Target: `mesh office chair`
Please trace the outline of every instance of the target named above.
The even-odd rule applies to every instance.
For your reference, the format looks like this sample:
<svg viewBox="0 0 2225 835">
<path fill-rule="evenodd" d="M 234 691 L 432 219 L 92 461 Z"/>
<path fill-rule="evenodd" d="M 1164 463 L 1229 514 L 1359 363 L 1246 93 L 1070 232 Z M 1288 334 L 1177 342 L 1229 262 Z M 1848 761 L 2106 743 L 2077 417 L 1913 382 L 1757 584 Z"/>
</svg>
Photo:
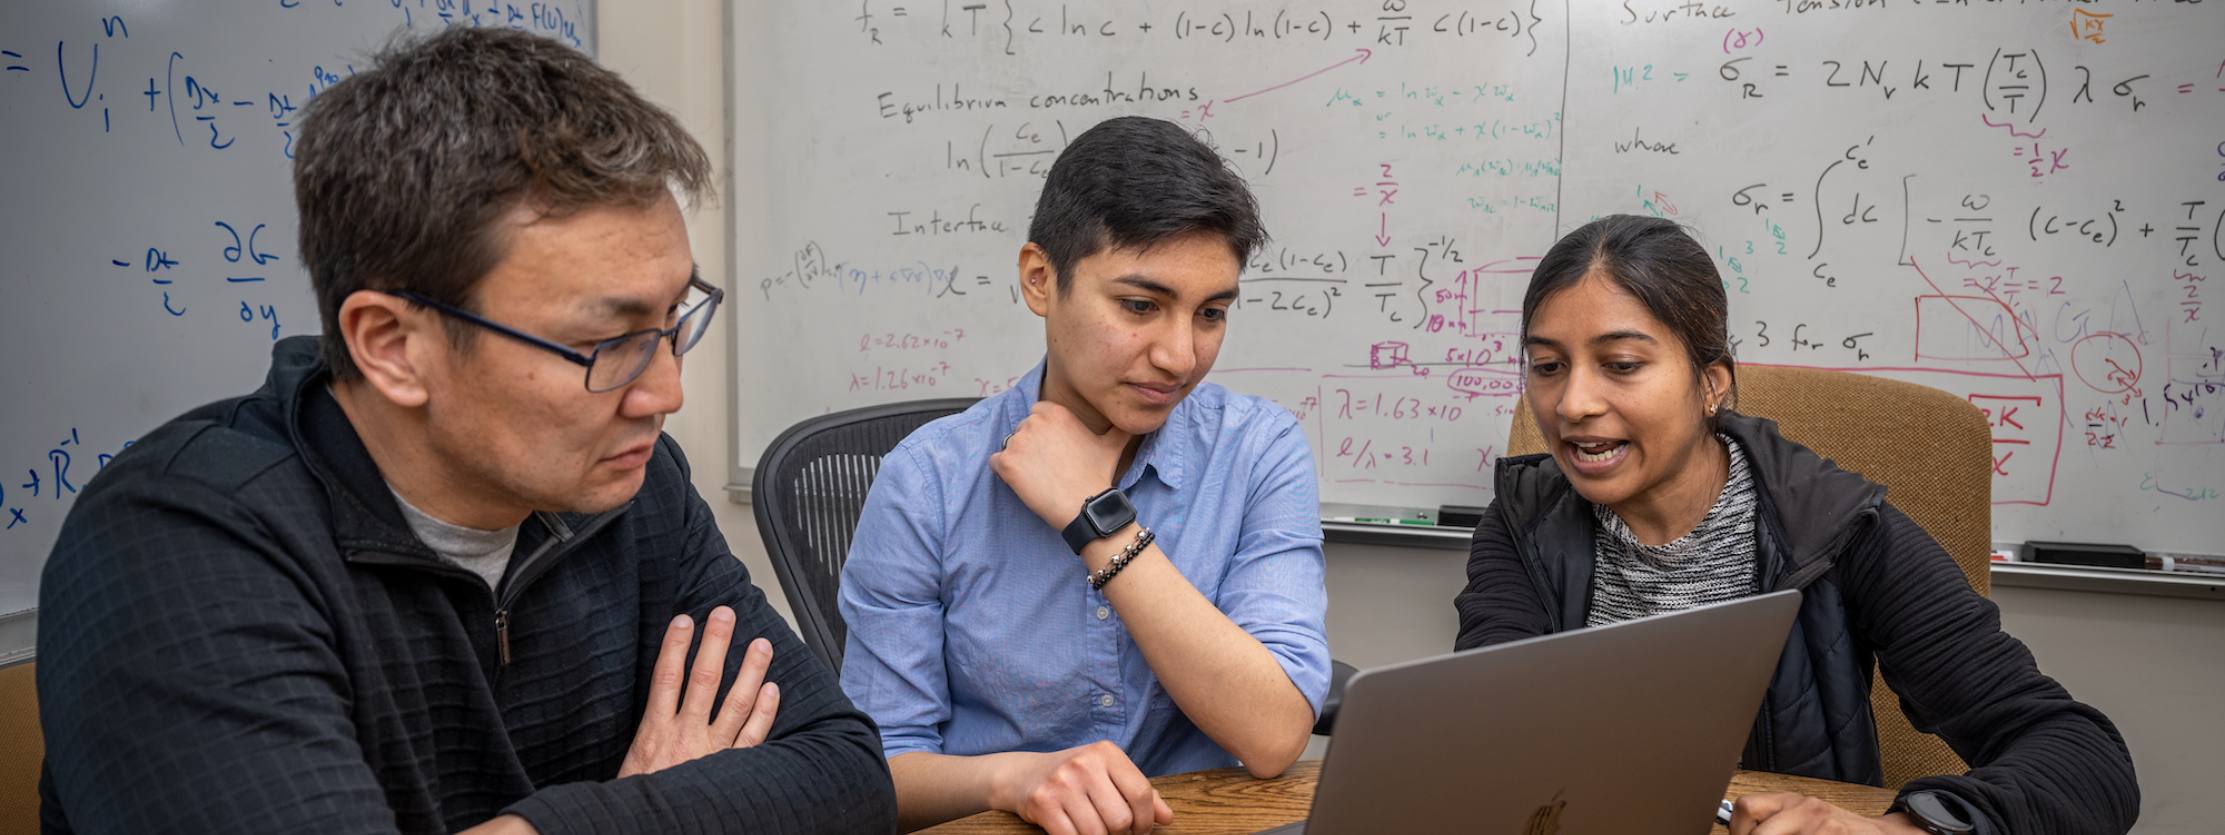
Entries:
<svg viewBox="0 0 2225 835">
<path fill-rule="evenodd" d="M 1956 562 L 1971 586 L 1982 596 L 1990 593 L 1992 436 L 1984 413 L 1961 397 L 1921 385 L 1858 374 L 1810 369 L 1740 364 L 1736 411 L 1777 421 L 1781 433 L 1841 467 L 1888 488 L 1888 499 L 1935 539 Z M 1873 680 L 1871 694 L 1886 787 L 1897 787 L 1920 776 L 1964 773 L 1968 768 L 1940 738 L 1913 729 L 1896 697 L 1878 674 Z M 1526 401 L 1517 406 L 1508 444 L 1508 455 L 1545 452 L 1544 443 Z"/>
<path fill-rule="evenodd" d="M 760 460 L 752 482 L 752 505 L 758 526 L 805 644 L 838 674 L 847 634 L 836 604 L 840 576 L 867 493 L 883 456 L 924 423 L 969 408 L 976 400 L 959 398 L 877 405 L 825 415 L 800 422 L 774 440 Z M 1357 671 L 1348 664 L 1333 661 L 1330 687 L 1313 733 L 1329 734 L 1346 683 Z"/>
<path fill-rule="evenodd" d="M 876 405 L 819 416 L 797 423 L 774 440 L 761 458 L 752 481 L 753 513 L 804 642 L 833 670 L 839 672 L 847 634 L 836 606 L 841 569 L 871 484 L 883 457 L 908 435 L 930 421 L 965 410 L 977 401 L 969 397 Z"/>
</svg>

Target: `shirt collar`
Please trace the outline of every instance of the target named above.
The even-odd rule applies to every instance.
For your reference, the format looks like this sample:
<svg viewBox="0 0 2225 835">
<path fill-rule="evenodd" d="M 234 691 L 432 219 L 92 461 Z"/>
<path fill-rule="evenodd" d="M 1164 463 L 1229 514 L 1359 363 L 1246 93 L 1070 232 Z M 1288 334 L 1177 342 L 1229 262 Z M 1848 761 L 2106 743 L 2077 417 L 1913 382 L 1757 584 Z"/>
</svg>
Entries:
<svg viewBox="0 0 2225 835">
<path fill-rule="evenodd" d="M 1180 490 L 1186 476 L 1189 440 L 1194 433 L 1189 431 L 1195 409 L 1188 396 L 1171 410 L 1160 429 L 1143 437 L 1131 466 L 1121 476 L 1117 485 L 1125 492 L 1131 492 L 1147 472 L 1171 489 Z M 999 437 L 1014 430 L 1035 402 L 1041 399 L 1042 386 L 1047 360 L 1040 361 L 1019 379 L 1015 387 L 1020 396 L 1019 407 L 1008 413 Z"/>
<path fill-rule="evenodd" d="M 273 365 L 265 385 L 280 398 L 288 437 L 314 478 L 322 485 L 331 510 L 335 542 L 349 561 L 368 554 L 402 555 L 415 560 L 446 564 L 414 534 L 397 503 L 398 495 L 390 491 L 353 424 L 330 389 L 331 376 L 315 336 L 295 336 L 280 341 L 273 349 Z M 580 531 L 597 529 L 606 516 L 614 518 L 632 506 L 631 502 L 617 510 L 594 516 L 535 512 L 542 525 L 521 527 L 517 551 L 528 554 L 548 536 L 571 541 Z"/>
</svg>

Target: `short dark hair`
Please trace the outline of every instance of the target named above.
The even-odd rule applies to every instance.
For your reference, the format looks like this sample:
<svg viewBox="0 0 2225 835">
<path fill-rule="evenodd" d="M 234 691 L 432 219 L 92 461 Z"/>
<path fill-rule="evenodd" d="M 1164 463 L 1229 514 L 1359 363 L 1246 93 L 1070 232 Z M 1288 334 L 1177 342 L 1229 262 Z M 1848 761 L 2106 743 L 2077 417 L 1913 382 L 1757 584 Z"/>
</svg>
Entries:
<svg viewBox="0 0 2225 835">
<path fill-rule="evenodd" d="M 1551 247 L 1535 269 L 1522 303 L 1521 337 L 1526 344 L 1535 311 L 1551 295 L 1570 286 L 1595 270 L 1630 294 L 1682 341 L 1696 376 L 1718 361 L 1726 365 L 1732 380 L 1725 407 L 1736 403 L 1736 364 L 1729 347 L 1727 297 L 1723 280 L 1706 250 L 1679 224 L 1661 218 L 1621 214 L 1599 218 L 1567 234 Z"/>
<path fill-rule="evenodd" d="M 1108 249 L 1145 249 L 1174 238 L 1200 232 L 1216 233 L 1229 244 L 1241 268 L 1267 238 L 1255 199 L 1244 181 L 1209 147 L 1174 123 L 1158 119 L 1130 116 L 1107 119 L 1079 135 L 1056 159 L 1047 177 L 1029 228 L 1029 239 L 1044 250 L 1055 272 L 1059 293 L 1069 292 L 1072 267 L 1082 259 Z"/>
<path fill-rule="evenodd" d="M 506 29 L 455 27 L 425 38 L 400 37 L 374 58 L 374 67 L 336 83 L 309 103 L 292 151 L 300 252 L 318 299 L 324 357 L 338 379 L 358 374 L 337 323 L 341 303 L 356 291 L 411 292 L 470 309 L 477 284 L 504 256 L 507 245 L 495 221 L 520 205 L 551 217 L 598 205 L 646 206 L 675 188 L 690 206 L 710 195 L 710 163 L 704 151 L 672 115 L 639 96 L 625 81 L 576 50 L 539 36 Z M 449 333 L 458 347 L 467 346 L 474 331 L 449 321 Z"/>
</svg>

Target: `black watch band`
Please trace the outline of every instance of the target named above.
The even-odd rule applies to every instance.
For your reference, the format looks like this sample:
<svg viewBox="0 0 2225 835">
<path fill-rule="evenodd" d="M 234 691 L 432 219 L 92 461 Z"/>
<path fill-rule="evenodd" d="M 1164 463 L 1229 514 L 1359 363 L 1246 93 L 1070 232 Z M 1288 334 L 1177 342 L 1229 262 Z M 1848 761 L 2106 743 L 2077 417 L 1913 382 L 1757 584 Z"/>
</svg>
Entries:
<svg viewBox="0 0 2225 835">
<path fill-rule="evenodd" d="M 1117 532 L 1135 521 L 1136 515 L 1133 505 L 1118 487 L 1108 489 L 1085 501 L 1078 516 L 1060 532 L 1073 552 L 1079 555 L 1087 545 Z"/>
<path fill-rule="evenodd" d="M 1934 835 L 1968 835 L 1977 831 L 1967 806 L 1954 796 L 1934 790 L 1920 790 L 1903 796 L 1893 805 L 1893 811 L 1905 813 L 1916 826 Z"/>
</svg>

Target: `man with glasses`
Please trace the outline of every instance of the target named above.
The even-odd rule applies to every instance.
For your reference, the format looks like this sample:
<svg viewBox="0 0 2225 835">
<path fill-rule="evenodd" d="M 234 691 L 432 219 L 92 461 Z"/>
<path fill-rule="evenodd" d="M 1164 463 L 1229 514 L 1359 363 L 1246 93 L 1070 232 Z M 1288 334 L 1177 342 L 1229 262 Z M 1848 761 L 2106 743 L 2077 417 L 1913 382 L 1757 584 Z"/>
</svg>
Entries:
<svg viewBox="0 0 2225 835">
<path fill-rule="evenodd" d="M 85 488 L 43 576 L 38 685 L 47 749 L 41 821 L 46 832 L 424 831 L 525 832 L 887 831 L 894 823 L 893 791 L 874 727 L 772 609 L 728 549 L 662 420 L 682 405 L 679 361 L 715 321 L 723 292 L 696 277 L 678 194 L 693 202 L 711 176 L 705 154 L 671 116 L 575 51 L 521 32 L 460 28 L 383 53 L 375 68 L 333 85 L 311 104 L 294 151 L 302 255 L 320 303 L 324 335 L 282 340 L 260 390 L 191 411 L 150 433 Z"/>
</svg>

